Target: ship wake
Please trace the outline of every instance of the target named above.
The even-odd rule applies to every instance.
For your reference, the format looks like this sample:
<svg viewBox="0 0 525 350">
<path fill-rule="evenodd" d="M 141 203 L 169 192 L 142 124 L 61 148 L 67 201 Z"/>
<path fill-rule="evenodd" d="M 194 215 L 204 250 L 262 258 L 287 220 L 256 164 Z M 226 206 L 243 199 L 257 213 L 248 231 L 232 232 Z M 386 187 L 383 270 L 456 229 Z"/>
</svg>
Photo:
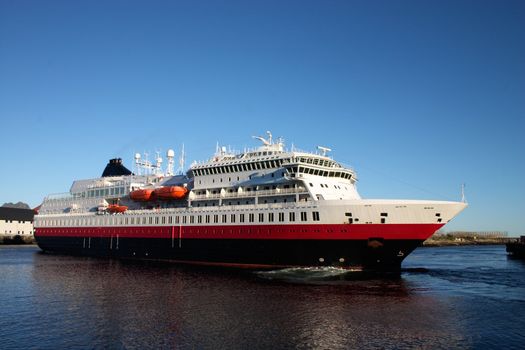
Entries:
<svg viewBox="0 0 525 350">
<path fill-rule="evenodd" d="M 295 267 L 291 268 L 265 271 L 259 271 L 255 272 L 256 276 L 268 280 L 282 281 L 300 283 L 309 283 L 322 282 L 337 281 L 353 279 L 358 276 L 362 276 L 362 270 L 358 269 L 345 269 L 334 267 Z"/>
</svg>

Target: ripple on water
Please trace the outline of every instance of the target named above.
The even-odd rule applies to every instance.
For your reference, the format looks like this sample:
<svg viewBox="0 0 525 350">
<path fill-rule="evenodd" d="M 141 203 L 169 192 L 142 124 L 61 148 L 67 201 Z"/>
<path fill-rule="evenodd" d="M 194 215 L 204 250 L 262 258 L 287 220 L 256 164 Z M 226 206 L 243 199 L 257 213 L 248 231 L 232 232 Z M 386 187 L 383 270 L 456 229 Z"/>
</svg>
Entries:
<svg viewBox="0 0 525 350">
<path fill-rule="evenodd" d="M 499 247 L 477 249 L 449 248 L 420 248 L 407 258 L 401 275 L 385 278 L 337 268 L 300 268 L 252 272 L 184 267 L 166 264 L 134 263 L 120 261 L 39 254 L 37 250 L 0 247 L 0 294 L 3 298 L 0 325 L 2 331 L 2 349 L 50 348 L 148 348 L 209 349 L 324 348 L 328 349 L 373 348 L 397 349 L 402 348 L 518 348 L 525 340 L 523 335 L 525 304 L 525 264 L 508 260 Z"/>
</svg>

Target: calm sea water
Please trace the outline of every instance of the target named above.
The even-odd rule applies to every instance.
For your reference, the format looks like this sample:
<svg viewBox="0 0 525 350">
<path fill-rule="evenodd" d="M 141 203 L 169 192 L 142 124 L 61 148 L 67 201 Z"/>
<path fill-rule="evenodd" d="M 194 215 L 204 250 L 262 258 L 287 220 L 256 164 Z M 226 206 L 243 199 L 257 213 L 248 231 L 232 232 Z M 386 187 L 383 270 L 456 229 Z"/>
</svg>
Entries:
<svg viewBox="0 0 525 350">
<path fill-rule="evenodd" d="M 504 246 L 481 246 L 438 248 L 419 248 L 405 260 L 401 278 L 362 278 L 351 272 L 334 269 L 292 269 L 268 272 L 251 272 L 183 267 L 165 264 L 137 263 L 42 254 L 37 247 L 19 246 L 1 246 L 0 251 L 0 349 L 94 349 L 143 349 L 147 348 L 194 349 L 271 349 L 306 348 L 327 349 L 398 348 L 451 349 L 525 349 L 525 265 L 523 261 L 507 258 Z"/>
</svg>

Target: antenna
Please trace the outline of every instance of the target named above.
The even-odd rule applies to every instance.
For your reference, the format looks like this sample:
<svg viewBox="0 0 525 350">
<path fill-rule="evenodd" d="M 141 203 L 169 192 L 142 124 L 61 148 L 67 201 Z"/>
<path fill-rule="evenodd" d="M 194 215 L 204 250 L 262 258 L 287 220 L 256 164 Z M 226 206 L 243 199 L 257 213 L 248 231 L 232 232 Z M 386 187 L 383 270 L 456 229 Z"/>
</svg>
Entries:
<svg viewBox="0 0 525 350">
<path fill-rule="evenodd" d="M 255 139 L 257 139 L 261 141 L 265 146 L 269 146 L 271 143 L 262 137 L 260 136 L 251 136 Z"/>
<path fill-rule="evenodd" d="M 141 171 L 140 162 L 141 157 L 140 153 L 135 153 L 134 157 L 135 163 L 134 162 L 135 172 L 138 174 L 136 175 L 141 175 Z"/>
<path fill-rule="evenodd" d="M 464 182 L 461 187 L 461 193 L 462 199 L 461 197 L 461 202 L 466 203 L 465 191 L 465 187 L 466 185 Z"/>
<path fill-rule="evenodd" d="M 160 155 L 160 151 L 157 151 L 156 154 L 156 164 L 154 170 L 154 174 L 160 175 L 162 172 L 161 168 L 163 160 L 161 156 Z"/>
<path fill-rule="evenodd" d="M 179 166 L 178 173 L 183 174 L 184 168 L 185 159 L 185 155 L 184 144 L 182 144 L 181 155 L 180 153 L 179 162 Z"/>
<path fill-rule="evenodd" d="M 327 147 L 319 146 L 317 146 L 317 149 L 321 151 L 321 155 L 324 156 L 326 156 L 326 153 L 331 151 L 333 150 Z"/>
<path fill-rule="evenodd" d="M 175 153 L 172 149 L 168 149 L 166 156 L 168 161 L 166 172 L 166 175 L 169 176 L 173 176 L 174 174 L 174 159 Z"/>
<path fill-rule="evenodd" d="M 272 142 L 272 135 L 270 131 L 266 131 L 266 132 L 268 136 L 268 142 L 271 146 Z"/>
</svg>

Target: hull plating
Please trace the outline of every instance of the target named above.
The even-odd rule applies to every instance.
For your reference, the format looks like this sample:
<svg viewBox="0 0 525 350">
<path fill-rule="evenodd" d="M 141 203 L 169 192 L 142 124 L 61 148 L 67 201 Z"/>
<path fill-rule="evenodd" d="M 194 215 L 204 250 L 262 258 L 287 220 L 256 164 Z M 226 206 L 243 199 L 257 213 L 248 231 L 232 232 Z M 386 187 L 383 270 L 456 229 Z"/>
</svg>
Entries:
<svg viewBox="0 0 525 350">
<path fill-rule="evenodd" d="M 367 270 L 399 271 L 402 260 L 436 230 L 433 224 L 422 227 L 410 227 L 403 232 L 395 225 L 382 225 L 383 231 L 374 230 L 364 233 L 360 230 L 353 233 L 348 231 L 351 225 L 344 225 L 344 231 L 317 225 L 315 229 L 308 229 L 306 225 L 300 229 L 288 228 L 273 234 L 265 226 L 246 228 L 237 232 L 227 228 L 209 228 L 203 230 L 174 227 L 162 227 L 138 228 L 134 231 L 127 228 L 100 228 L 38 229 L 35 235 L 41 250 L 60 253 L 91 256 L 138 259 L 167 260 L 184 263 L 256 268 L 269 268 L 299 266 L 334 266 Z"/>
</svg>

